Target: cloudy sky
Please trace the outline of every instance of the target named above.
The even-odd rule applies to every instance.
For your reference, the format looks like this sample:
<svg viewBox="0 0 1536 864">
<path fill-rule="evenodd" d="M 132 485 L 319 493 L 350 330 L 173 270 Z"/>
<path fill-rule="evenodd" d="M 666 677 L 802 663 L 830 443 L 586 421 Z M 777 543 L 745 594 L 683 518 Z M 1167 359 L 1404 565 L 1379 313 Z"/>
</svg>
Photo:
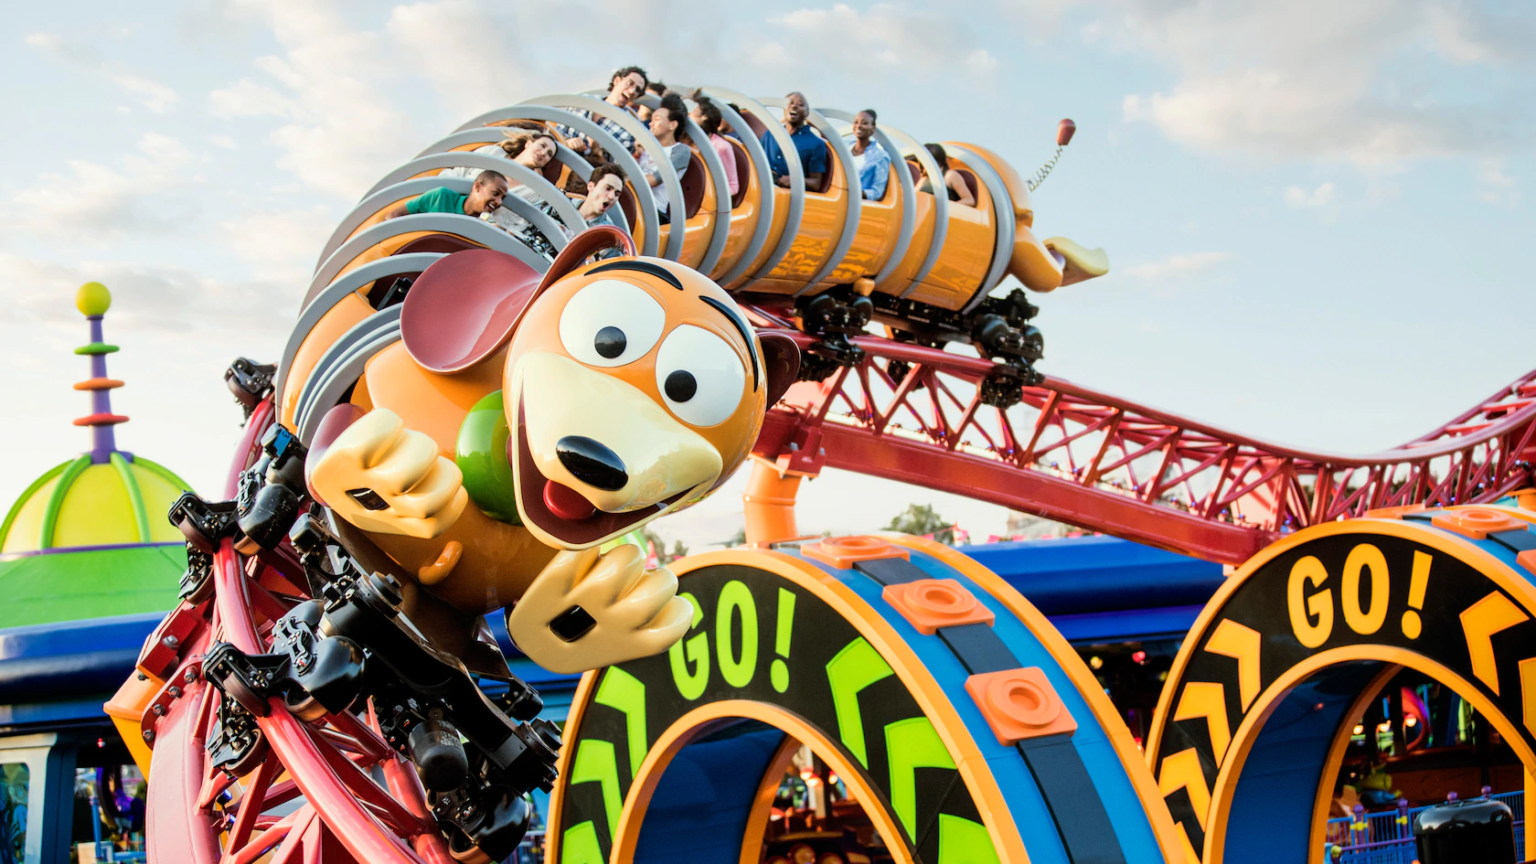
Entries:
<svg viewBox="0 0 1536 864">
<path fill-rule="evenodd" d="M 865 108 L 923 140 L 969 139 L 997 150 L 1026 172 L 1049 156 L 1056 120 L 1072 116 L 1080 133 L 1036 201 L 1038 230 L 1109 250 L 1113 274 L 1042 298 L 1048 372 L 1271 440 L 1343 451 L 1376 451 L 1417 435 L 1529 369 L 1535 222 L 1529 193 L 1536 173 L 1536 14 L 1528 4 L 1378 0 L 1296 0 L 1284 3 L 1136 0 L 789 5 L 643 0 L 511 4 L 486 0 L 431 0 L 407 4 L 337 0 L 195 0 L 185 3 L 34 2 L 8 9 L 0 40 L 0 103 L 7 121 L 0 154 L 0 398 L 0 501 L 10 502 L 38 472 L 88 445 L 87 433 L 68 425 L 87 405 L 70 387 L 87 369 L 69 350 L 85 340 L 72 291 L 89 278 L 108 283 L 117 299 L 107 322 L 113 376 L 128 380 L 114 406 L 135 419 L 120 431 L 120 445 L 172 466 L 202 491 L 218 488 L 240 420 L 219 376 L 232 357 L 276 358 L 324 239 L 376 178 L 473 115 L 536 95 L 601 87 L 610 68 L 634 61 L 668 82 L 715 83 L 768 96 L 802 88 L 815 104 Z M 1000 530 L 1003 510 L 910 488 L 829 473 L 802 492 L 802 528 L 842 531 L 877 528 L 910 501 L 929 501 L 976 532 Z M 740 522 L 735 488 L 657 527 L 695 546 L 729 536 Z"/>
</svg>

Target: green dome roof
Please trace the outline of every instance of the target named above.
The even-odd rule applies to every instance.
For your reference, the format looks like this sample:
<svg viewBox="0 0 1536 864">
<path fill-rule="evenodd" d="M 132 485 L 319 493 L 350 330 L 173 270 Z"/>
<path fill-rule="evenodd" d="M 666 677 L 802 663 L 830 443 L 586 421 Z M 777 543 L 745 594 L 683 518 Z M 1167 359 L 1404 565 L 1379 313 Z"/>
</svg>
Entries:
<svg viewBox="0 0 1536 864">
<path fill-rule="evenodd" d="M 144 458 L 113 452 L 107 464 L 93 464 L 89 454 L 56 466 L 33 483 L 13 505 L 0 528 L 0 554 L 78 547 L 171 542 L 181 542 L 181 533 L 165 519 L 165 513 L 188 485 L 173 472 Z"/>
<path fill-rule="evenodd" d="M 73 386 L 90 394 L 92 413 L 73 422 L 92 431 L 92 450 L 54 467 L 33 482 L 10 508 L 0 527 L 0 628 L 100 617 L 169 611 L 177 602 L 178 576 L 187 564 L 183 538 L 164 516 L 188 485 L 172 471 L 151 461 L 117 449 L 113 428 L 129 418 L 112 413 L 110 393 L 124 382 L 107 377 L 106 358 L 118 348 L 102 341 L 102 320 L 112 301 L 106 286 L 92 282 L 78 290 L 75 303 L 90 325 L 91 342 L 74 352 L 89 358 L 91 377 Z"/>
</svg>

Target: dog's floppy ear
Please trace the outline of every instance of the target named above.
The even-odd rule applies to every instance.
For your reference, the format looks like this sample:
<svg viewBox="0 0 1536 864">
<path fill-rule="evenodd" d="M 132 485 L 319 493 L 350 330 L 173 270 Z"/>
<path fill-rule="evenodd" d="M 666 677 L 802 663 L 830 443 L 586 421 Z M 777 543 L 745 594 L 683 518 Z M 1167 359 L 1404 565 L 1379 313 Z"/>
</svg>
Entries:
<svg viewBox="0 0 1536 864">
<path fill-rule="evenodd" d="M 413 360 L 428 370 L 442 374 L 453 374 L 471 368 L 497 352 L 507 342 L 527 306 L 533 301 L 541 274 L 513 256 L 489 249 L 474 249 L 452 253 L 432 263 L 416 280 L 404 299 L 400 321 L 401 338 Z"/>
<path fill-rule="evenodd" d="M 621 255 L 635 256 L 636 250 L 632 237 L 626 232 L 613 226 L 602 225 L 589 228 L 576 236 L 560 252 L 543 277 L 534 296 L 540 293 L 584 263 L 587 258 L 596 253 L 611 248 L 619 248 Z"/>
<path fill-rule="evenodd" d="M 766 394 L 766 405 L 770 409 L 779 401 L 790 386 L 796 381 L 800 364 L 800 352 L 796 343 L 789 336 L 779 333 L 768 332 L 759 334 L 758 338 L 761 346 L 767 381 Z"/>
</svg>

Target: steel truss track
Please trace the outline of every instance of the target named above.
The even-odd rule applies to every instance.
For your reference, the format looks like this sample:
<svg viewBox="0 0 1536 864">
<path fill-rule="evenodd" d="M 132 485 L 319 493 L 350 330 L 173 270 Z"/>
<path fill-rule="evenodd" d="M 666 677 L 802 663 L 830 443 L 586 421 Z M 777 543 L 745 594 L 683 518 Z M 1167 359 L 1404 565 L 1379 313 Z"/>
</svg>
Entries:
<svg viewBox="0 0 1536 864">
<path fill-rule="evenodd" d="M 898 480 L 969 497 L 1212 560 L 1238 565 L 1284 533 L 1382 508 L 1487 502 L 1532 484 L 1531 460 L 1536 454 L 1536 371 L 1529 373 L 1436 430 L 1396 448 L 1363 457 L 1311 452 L 1266 443 L 1059 379 L 1021 389 L 1022 403 L 1005 411 L 983 404 L 976 384 L 993 369 L 986 360 L 874 337 L 853 339 L 869 356 L 820 383 L 801 382 L 769 414 L 754 452 L 789 471 L 813 475 L 826 466 Z M 900 381 L 887 374 L 890 360 L 911 366 Z M 791 332 L 803 347 L 813 338 Z"/>
</svg>

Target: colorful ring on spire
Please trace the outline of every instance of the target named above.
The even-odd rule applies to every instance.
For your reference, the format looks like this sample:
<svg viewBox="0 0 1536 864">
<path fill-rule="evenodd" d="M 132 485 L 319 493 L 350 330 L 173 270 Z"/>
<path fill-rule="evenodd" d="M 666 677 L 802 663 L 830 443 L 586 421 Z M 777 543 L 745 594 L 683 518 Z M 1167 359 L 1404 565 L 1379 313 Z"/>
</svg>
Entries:
<svg viewBox="0 0 1536 864">
<path fill-rule="evenodd" d="M 84 427 L 110 426 L 128 422 L 130 418 L 126 416 L 107 413 L 97 413 L 84 417 L 75 419 L 72 425 Z"/>
<path fill-rule="evenodd" d="M 102 377 L 97 377 L 73 384 L 73 389 L 79 391 L 96 391 L 116 389 L 125 386 L 124 381 Z"/>
</svg>

